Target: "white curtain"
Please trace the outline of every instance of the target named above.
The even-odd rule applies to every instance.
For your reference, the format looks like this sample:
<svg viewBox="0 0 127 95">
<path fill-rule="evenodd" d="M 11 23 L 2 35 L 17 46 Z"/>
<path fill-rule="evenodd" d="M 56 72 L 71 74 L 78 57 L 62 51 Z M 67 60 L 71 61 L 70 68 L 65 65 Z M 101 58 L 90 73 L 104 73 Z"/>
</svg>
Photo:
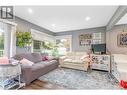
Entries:
<svg viewBox="0 0 127 95">
<path fill-rule="evenodd" d="M 9 24 L 5 22 L 0 21 L 0 29 L 2 29 L 4 33 L 4 55 L 10 57 L 14 56 L 16 53 L 16 34 L 15 36 L 16 32 L 16 26 L 14 25 Z"/>
</svg>

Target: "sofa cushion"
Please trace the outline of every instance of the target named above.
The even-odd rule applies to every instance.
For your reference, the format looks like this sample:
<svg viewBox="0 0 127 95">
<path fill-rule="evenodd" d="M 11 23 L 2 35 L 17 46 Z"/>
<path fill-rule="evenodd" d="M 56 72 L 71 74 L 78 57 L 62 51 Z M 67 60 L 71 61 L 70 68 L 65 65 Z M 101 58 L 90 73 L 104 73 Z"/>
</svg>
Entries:
<svg viewBox="0 0 127 95">
<path fill-rule="evenodd" d="M 123 54 L 113 54 L 114 58 L 114 62 L 119 63 L 123 63 L 127 64 L 127 55 Z"/>
<path fill-rule="evenodd" d="M 26 55 L 24 53 L 22 54 L 18 54 L 13 57 L 14 59 L 18 60 L 22 60 L 24 58 L 22 57 Z"/>
<path fill-rule="evenodd" d="M 65 59 L 64 62 L 65 64 L 67 62 L 72 63 L 72 59 Z"/>
<path fill-rule="evenodd" d="M 115 60 L 116 59 L 127 59 L 127 55 L 123 54 L 113 54 Z"/>
<path fill-rule="evenodd" d="M 32 53 L 25 53 L 27 54 L 23 53 L 22 54 L 18 54 L 13 57 L 14 59 L 18 60 L 22 60 L 24 58 L 29 60 L 33 62 L 32 58 L 33 60 L 33 58 L 31 54 Z"/>
<path fill-rule="evenodd" d="M 82 64 L 83 62 L 80 60 L 72 60 L 72 63 Z"/>
<path fill-rule="evenodd" d="M 57 61 L 55 60 L 51 60 L 53 61 L 42 61 L 35 64 L 33 64 L 32 68 L 31 66 L 32 70 L 44 69 L 43 68 L 52 64 L 56 64 Z"/>
<path fill-rule="evenodd" d="M 33 58 L 34 59 L 32 59 L 34 63 L 36 63 L 42 61 L 42 57 L 41 54 L 37 53 L 33 53 L 31 54 Z"/>
<path fill-rule="evenodd" d="M 13 57 L 14 59 L 18 60 L 22 60 L 23 58 L 28 59 L 28 60 L 33 62 L 36 63 L 42 61 L 42 57 L 41 54 L 37 53 L 25 53 L 27 54 L 24 53 L 22 54 L 18 54 Z"/>
<path fill-rule="evenodd" d="M 76 52 L 75 55 L 78 56 L 89 55 L 85 52 Z"/>
<path fill-rule="evenodd" d="M 48 60 L 47 56 L 42 56 L 42 61 L 44 61 Z"/>
</svg>

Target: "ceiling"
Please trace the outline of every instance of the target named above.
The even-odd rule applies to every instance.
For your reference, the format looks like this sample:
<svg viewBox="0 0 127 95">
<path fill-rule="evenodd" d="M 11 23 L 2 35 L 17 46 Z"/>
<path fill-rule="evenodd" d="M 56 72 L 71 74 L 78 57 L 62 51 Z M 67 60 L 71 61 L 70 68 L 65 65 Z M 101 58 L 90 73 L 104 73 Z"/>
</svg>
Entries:
<svg viewBox="0 0 127 95">
<path fill-rule="evenodd" d="M 109 21 L 115 12 L 117 10 L 118 6 L 16 6 L 15 8 L 15 12 L 16 16 L 17 16 L 35 24 L 47 29 L 53 32 L 60 32 L 73 30 L 84 29 L 97 27 L 106 26 Z"/>
<path fill-rule="evenodd" d="M 123 24 L 127 24 L 127 12 L 116 24 L 116 25 Z"/>
</svg>

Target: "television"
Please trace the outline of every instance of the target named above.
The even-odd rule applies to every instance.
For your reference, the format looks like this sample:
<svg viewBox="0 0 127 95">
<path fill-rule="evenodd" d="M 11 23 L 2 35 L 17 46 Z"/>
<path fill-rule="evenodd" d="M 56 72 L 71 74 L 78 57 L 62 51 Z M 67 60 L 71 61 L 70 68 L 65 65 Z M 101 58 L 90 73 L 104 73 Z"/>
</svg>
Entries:
<svg viewBox="0 0 127 95">
<path fill-rule="evenodd" d="M 97 53 L 106 54 L 106 44 L 92 44 L 92 49 L 93 53 Z"/>
</svg>

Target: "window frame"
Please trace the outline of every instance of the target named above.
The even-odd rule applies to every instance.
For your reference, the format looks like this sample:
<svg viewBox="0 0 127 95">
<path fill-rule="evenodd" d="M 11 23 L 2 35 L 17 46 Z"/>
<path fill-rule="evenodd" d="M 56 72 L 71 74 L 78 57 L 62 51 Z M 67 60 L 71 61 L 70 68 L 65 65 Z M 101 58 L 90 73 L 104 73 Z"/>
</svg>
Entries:
<svg viewBox="0 0 127 95">
<path fill-rule="evenodd" d="M 72 35 L 64 35 L 62 36 L 55 36 L 55 42 L 56 44 L 56 40 L 65 39 L 70 39 L 70 51 L 68 52 L 72 52 Z"/>
</svg>

